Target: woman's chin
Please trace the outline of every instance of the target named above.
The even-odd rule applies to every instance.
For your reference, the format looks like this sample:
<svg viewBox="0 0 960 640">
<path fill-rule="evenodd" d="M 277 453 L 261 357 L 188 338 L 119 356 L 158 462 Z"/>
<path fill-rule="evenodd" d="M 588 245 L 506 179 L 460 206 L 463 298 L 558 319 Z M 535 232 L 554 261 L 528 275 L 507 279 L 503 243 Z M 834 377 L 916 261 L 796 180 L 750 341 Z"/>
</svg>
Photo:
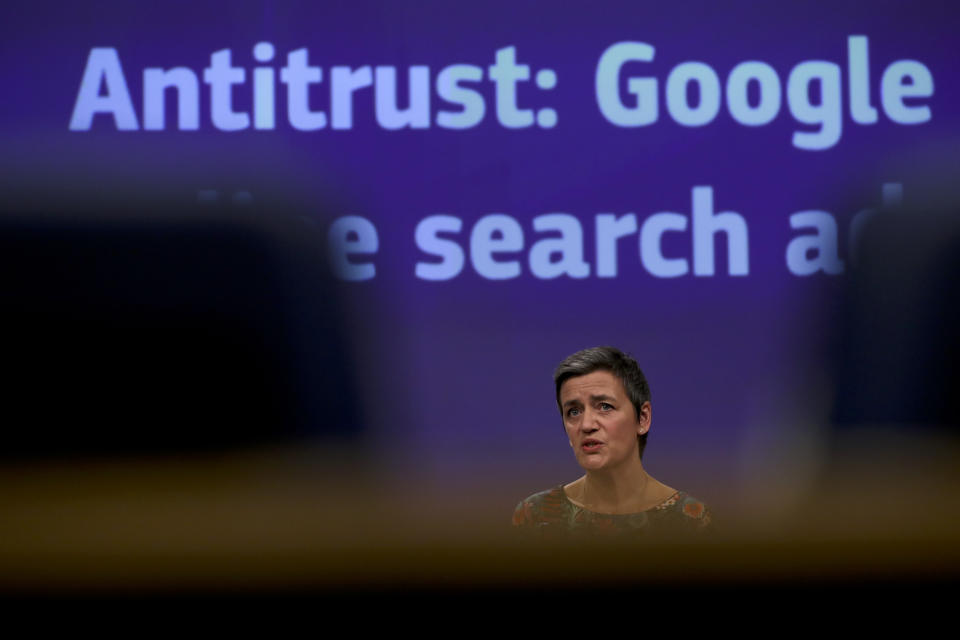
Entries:
<svg viewBox="0 0 960 640">
<path fill-rule="evenodd" d="M 578 463 L 583 469 L 588 471 L 597 470 L 602 470 L 606 465 L 606 460 L 598 456 L 587 455 L 585 456 L 578 457 Z"/>
</svg>

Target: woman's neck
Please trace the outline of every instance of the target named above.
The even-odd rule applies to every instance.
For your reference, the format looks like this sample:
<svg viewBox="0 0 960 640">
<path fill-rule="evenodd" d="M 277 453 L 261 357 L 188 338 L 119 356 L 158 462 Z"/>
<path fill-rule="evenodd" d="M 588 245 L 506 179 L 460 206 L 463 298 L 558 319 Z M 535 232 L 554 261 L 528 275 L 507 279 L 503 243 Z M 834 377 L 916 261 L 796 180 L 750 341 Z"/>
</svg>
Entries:
<svg viewBox="0 0 960 640">
<path fill-rule="evenodd" d="M 620 514 L 640 512 L 657 505 L 669 496 L 670 489 L 647 474 L 639 460 L 634 464 L 613 470 L 595 471 L 588 471 L 586 475 L 569 486 L 568 496 L 588 510 L 604 513 Z"/>
</svg>

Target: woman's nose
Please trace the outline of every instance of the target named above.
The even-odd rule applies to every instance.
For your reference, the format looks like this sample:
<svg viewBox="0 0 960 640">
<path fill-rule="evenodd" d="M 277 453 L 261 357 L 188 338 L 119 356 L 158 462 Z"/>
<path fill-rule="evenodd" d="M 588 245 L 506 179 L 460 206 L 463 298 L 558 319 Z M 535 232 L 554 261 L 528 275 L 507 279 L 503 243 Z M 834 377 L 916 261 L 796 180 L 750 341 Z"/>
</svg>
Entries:
<svg viewBox="0 0 960 640">
<path fill-rule="evenodd" d="M 592 432 L 598 429 L 597 422 L 597 414 L 589 409 L 584 412 L 582 421 L 581 422 L 581 429 Z"/>
</svg>

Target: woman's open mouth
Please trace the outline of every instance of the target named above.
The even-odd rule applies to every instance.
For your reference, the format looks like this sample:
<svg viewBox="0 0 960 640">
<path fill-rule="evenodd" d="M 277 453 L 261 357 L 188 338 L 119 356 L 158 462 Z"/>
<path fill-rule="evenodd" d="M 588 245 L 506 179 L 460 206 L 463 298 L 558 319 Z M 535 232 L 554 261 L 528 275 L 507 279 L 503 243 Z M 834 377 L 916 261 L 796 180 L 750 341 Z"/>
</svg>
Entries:
<svg viewBox="0 0 960 640">
<path fill-rule="evenodd" d="M 589 453 L 597 451 L 604 444 L 598 440 L 592 439 L 587 439 L 581 442 L 581 448 L 584 452 Z"/>
</svg>

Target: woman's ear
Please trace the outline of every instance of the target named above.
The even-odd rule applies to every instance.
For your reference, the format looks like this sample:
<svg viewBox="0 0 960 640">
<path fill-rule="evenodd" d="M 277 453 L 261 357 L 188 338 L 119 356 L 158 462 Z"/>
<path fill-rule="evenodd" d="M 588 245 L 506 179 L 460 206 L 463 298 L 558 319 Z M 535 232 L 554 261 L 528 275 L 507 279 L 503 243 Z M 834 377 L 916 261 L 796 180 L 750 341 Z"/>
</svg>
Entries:
<svg viewBox="0 0 960 640">
<path fill-rule="evenodd" d="M 652 408 L 650 402 L 646 402 L 641 405 L 640 410 L 637 416 L 638 428 L 637 426 L 638 434 L 643 434 L 650 430 L 652 418 Z"/>
</svg>

